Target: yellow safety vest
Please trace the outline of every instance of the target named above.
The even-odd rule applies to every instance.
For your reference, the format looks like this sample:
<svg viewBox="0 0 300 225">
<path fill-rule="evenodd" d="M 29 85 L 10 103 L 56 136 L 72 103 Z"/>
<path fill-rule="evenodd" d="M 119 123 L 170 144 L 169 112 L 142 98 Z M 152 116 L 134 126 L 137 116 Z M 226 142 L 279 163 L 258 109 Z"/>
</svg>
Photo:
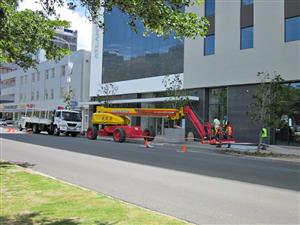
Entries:
<svg viewBox="0 0 300 225">
<path fill-rule="evenodd" d="M 262 132 L 261 137 L 263 138 L 267 138 L 268 136 L 267 129 L 266 128 L 262 128 Z"/>
</svg>

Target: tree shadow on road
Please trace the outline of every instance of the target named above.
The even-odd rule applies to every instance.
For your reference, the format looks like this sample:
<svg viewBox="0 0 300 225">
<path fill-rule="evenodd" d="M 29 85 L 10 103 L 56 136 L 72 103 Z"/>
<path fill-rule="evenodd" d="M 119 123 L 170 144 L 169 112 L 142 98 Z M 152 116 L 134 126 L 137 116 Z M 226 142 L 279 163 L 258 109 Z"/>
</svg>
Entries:
<svg viewBox="0 0 300 225">
<path fill-rule="evenodd" d="M 33 212 L 35 213 L 30 213 L 13 216 L 9 217 L 10 216 L 0 216 L 0 224 L 3 225 L 35 225 L 39 224 L 46 225 L 78 225 L 82 224 L 79 218 L 72 218 L 62 219 L 48 218 L 44 217 L 39 213 L 37 213 Z M 105 222 L 95 221 L 94 225 L 112 225 L 117 223 Z"/>
<path fill-rule="evenodd" d="M 18 162 L 8 161 L 10 162 L 6 161 L 0 161 L 0 166 L 1 168 L 5 168 L 11 165 L 16 165 L 20 166 L 24 168 L 31 168 L 35 166 L 35 164 L 31 164 L 27 162 Z"/>
</svg>

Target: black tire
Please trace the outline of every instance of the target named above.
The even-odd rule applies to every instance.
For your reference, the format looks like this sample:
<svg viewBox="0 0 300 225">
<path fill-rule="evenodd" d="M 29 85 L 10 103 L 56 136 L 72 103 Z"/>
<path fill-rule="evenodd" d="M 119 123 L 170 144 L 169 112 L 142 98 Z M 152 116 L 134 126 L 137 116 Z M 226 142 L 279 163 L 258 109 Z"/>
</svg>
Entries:
<svg viewBox="0 0 300 225">
<path fill-rule="evenodd" d="M 121 128 L 117 128 L 113 133 L 113 138 L 115 142 L 121 142 L 119 143 L 124 142 L 125 142 L 126 138 L 126 134 L 125 130 Z"/>
<path fill-rule="evenodd" d="M 33 124 L 32 129 L 33 133 L 37 133 L 36 134 L 40 133 L 39 126 L 37 124 Z"/>
<path fill-rule="evenodd" d="M 59 131 L 57 126 L 55 125 L 53 128 L 53 133 L 55 136 L 59 136 L 60 135 L 60 131 Z"/>
<path fill-rule="evenodd" d="M 95 140 L 97 137 L 98 133 L 98 129 L 94 126 L 93 127 L 89 127 L 87 130 L 86 135 L 87 138 L 91 140 Z"/>
<path fill-rule="evenodd" d="M 72 138 L 73 137 L 76 137 L 77 135 L 77 133 L 71 133 Z"/>
<path fill-rule="evenodd" d="M 151 141 L 153 141 L 155 138 L 156 134 L 154 130 L 147 128 L 145 128 L 143 132 L 144 140 Z"/>
</svg>

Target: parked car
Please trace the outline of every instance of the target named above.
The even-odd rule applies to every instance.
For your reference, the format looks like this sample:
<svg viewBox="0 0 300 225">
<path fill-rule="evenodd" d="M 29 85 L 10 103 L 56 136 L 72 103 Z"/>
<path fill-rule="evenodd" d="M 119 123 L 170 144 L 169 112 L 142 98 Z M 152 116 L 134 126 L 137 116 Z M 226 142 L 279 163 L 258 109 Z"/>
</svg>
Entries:
<svg viewBox="0 0 300 225">
<path fill-rule="evenodd" d="M 0 126 L 7 126 L 7 121 L 6 123 L 5 119 L 0 119 Z"/>
</svg>

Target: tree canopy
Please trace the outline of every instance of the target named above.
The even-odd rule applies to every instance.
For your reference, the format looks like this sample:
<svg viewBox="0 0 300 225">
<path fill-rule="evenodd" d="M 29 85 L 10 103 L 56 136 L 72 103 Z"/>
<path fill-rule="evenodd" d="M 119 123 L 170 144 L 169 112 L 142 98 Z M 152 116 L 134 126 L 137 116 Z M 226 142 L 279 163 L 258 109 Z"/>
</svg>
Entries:
<svg viewBox="0 0 300 225">
<path fill-rule="evenodd" d="M 153 32 L 159 35 L 167 36 L 175 32 L 177 37 L 185 37 L 194 38 L 197 36 L 204 36 L 208 29 L 208 20 L 204 17 L 200 17 L 195 13 L 185 11 L 185 7 L 193 6 L 194 4 L 201 5 L 205 0 L 70 0 L 67 4 L 70 10 L 74 10 L 79 6 L 86 8 L 88 12 L 87 17 L 102 28 L 104 25 L 103 21 L 99 20 L 103 12 L 102 8 L 109 12 L 115 7 L 119 9 L 123 12 L 129 15 L 130 18 L 129 25 L 134 28 L 138 21 L 142 22 L 147 32 Z M 50 15 L 56 15 L 56 7 L 63 5 L 66 0 L 39 0 L 46 12 Z"/>
<path fill-rule="evenodd" d="M 260 82 L 254 95 L 251 103 L 248 109 L 248 114 L 251 120 L 255 122 L 262 127 L 266 127 L 277 128 L 282 126 L 282 122 L 281 117 L 286 113 L 288 100 L 287 93 L 287 87 L 283 84 L 284 80 L 280 74 L 275 73 L 272 79 L 270 74 L 266 72 L 259 72 L 257 76 Z"/>
<path fill-rule="evenodd" d="M 18 0 L 7 0 L 5 1 L 0 1 L 0 7 L 1 11 L 0 16 L 0 63 L 9 63 L 13 62 L 26 69 L 32 66 L 36 65 L 37 61 L 32 56 L 36 54 L 39 49 L 44 49 L 46 53 L 46 57 L 49 59 L 57 59 L 69 52 L 65 49 L 55 46 L 52 40 L 55 33 L 54 28 L 62 28 L 70 26 L 67 21 L 55 20 L 50 20 L 44 12 L 28 10 L 17 11 L 18 4 Z"/>
<path fill-rule="evenodd" d="M 55 33 L 54 28 L 65 28 L 69 26 L 69 22 L 60 20 L 56 12 L 58 7 L 62 7 L 65 3 L 70 10 L 75 10 L 78 6 L 83 7 L 87 10 L 89 19 L 103 28 L 105 24 L 100 18 L 103 12 L 102 7 L 107 12 L 111 11 L 114 7 L 129 15 L 130 21 L 127 23 L 134 29 L 139 21 L 144 25 L 146 33 L 153 32 L 161 36 L 168 36 L 174 33 L 178 37 L 185 37 L 194 38 L 198 36 L 204 36 L 208 29 L 208 20 L 204 17 L 200 17 L 195 13 L 185 11 L 185 8 L 194 4 L 201 4 L 202 0 L 150 0 L 86 0 L 37 0 L 43 7 L 44 11 L 35 11 L 29 10 L 17 11 L 18 4 L 23 0 L 5 0 L 0 2 L 0 62 L 14 62 L 26 69 L 33 66 L 37 63 L 31 56 L 36 53 L 39 49 L 44 49 L 48 59 L 57 59 L 66 54 L 69 50 L 60 48 L 54 45 L 52 41 Z M 49 19 L 53 16 L 57 19 Z"/>
</svg>

